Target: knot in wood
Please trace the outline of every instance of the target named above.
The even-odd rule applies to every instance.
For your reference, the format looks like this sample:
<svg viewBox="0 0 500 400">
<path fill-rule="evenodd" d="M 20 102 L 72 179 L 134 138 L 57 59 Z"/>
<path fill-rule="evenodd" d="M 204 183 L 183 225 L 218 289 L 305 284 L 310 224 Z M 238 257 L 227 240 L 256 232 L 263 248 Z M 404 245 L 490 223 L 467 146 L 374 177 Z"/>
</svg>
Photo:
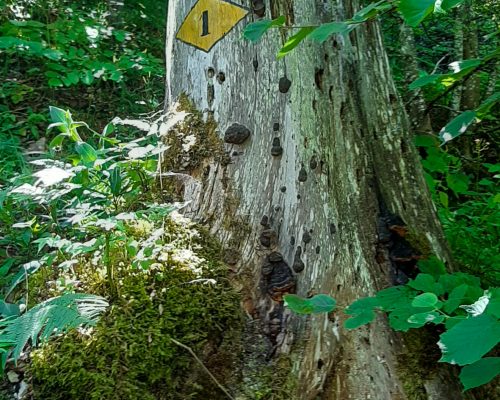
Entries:
<svg viewBox="0 0 500 400">
<path fill-rule="evenodd" d="M 285 76 L 279 79 L 279 91 L 282 93 L 287 93 L 289 90 L 291 86 L 291 81 Z"/>
<path fill-rule="evenodd" d="M 234 123 L 227 129 L 224 136 L 224 140 L 226 143 L 237 144 L 241 144 L 245 142 L 249 137 L 251 133 L 249 129 L 245 126 L 237 123 Z"/>
</svg>

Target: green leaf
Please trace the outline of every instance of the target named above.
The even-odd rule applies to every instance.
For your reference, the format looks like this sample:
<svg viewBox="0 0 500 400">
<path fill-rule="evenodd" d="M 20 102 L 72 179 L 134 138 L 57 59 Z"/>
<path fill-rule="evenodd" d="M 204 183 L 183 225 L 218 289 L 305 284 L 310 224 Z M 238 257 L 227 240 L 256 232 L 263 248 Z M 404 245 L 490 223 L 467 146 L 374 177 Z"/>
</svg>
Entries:
<svg viewBox="0 0 500 400">
<path fill-rule="evenodd" d="M 440 6 L 442 10 L 447 11 L 463 2 L 465 0 L 443 0 Z"/>
<path fill-rule="evenodd" d="M 451 121 L 444 127 L 443 127 L 439 133 L 439 136 L 443 143 L 444 144 L 457 137 L 464 133 L 467 129 L 476 119 L 476 112 L 469 110 L 462 113 L 456 117 Z"/>
<path fill-rule="evenodd" d="M 6 303 L 4 300 L 0 300 L 0 313 L 3 318 L 5 318 L 13 316 L 17 316 L 20 314 L 20 310 L 19 305 L 10 303 Z"/>
<path fill-rule="evenodd" d="M 417 265 L 419 269 L 422 273 L 429 274 L 436 278 L 446 273 L 446 268 L 444 263 L 435 256 L 433 255 L 427 259 L 419 261 Z"/>
<path fill-rule="evenodd" d="M 440 336 L 440 340 L 438 344 L 442 352 L 442 357 L 439 361 L 453 364 L 464 365 L 474 363 L 490 350 L 498 343 L 500 336 L 500 321 L 492 316 L 487 314 L 482 314 L 476 317 L 469 318 L 458 323 L 452 328 Z"/>
<path fill-rule="evenodd" d="M 418 78 L 409 85 L 409 90 L 414 90 L 427 85 L 438 82 L 439 81 L 446 75 L 442 74 L 433 74 L 431 75 L 426 75 Z"/>
<path fill-rule="evenodd" d="M 309 34 L 309 38 L 318 42 L 322 43 L 328 39 L 331 35 L 336 34 L 341 34 L 349 32 L 350 27 L 347 23 L 343 22 L 331 22 L 329 23 L 323 24 L 316 28 L 313 32 Z"/>
<path fill-rule="evenodd" d="M 309 303 L 313 306 L 313 313 L 328 313 L 334 310 L 336 305 L 336 300 L 331 297 L 327 295 L 323 294 L 318 294 L 308 299 Z"/>
<path fill-rule="evenodd" d="M 468 176 L 462 173 L 455 173 L 451 174 L 447 174 L 446 179 L 447 184 L 450 189 L 456 194 L 466 193 L 468 189 L 469 184 L 469 180 Z"/>
<path fill-rule="evenodd" d="M 480 386 L 489 382 L 500 374 L 500 357 L 485 357 L 472 364 L 463 367 L 459 376 L 460 380 L 464 387 L 464 390 Z"/>
<path fill-rule="evenodd" d="M 390 311 L 399 308 L 410 306 L 411 300 L 417 293 L 406 286 L 394 286 L 377 292 L 376 297 L 378 304 L 382 309 L 386 311 Z"/>
<path fill-rule="evenodd" d="M 400 0 L 398 8 L 407 24 L 413 27 L 417 26 L 421 22 L 429 15 L 434 11 L 435 0 Z"/>
<path fill-rule="evenodd" d="M 94 77 L 92 72 L 88 70 L 82 72 L 80 78 L 82 83 L 86 85 L 91 85 L 94 80 Z"/>
<path fill-rule="evenodd" d="M 450 314 L 454 311 L 461 305 L 466 293 L 468 289 L 468 284 L 463 284 L 456 287 L 449 293 L 448 298 L 444 304 L 443 311 Z"/>
<path fill-rule="evenodd" d="M 478 119 L 482 119 L 489 113 L 491 108 L 495 105 L 500 102 L 500 92 L 496 92 L 485 100 L 475 111 L 476 111 L 477 117 Z"/>
<path fill-rule="evenodd" d="M 120 193 L 122 189 L 122 182 L 121 171 L 120 167 L 117 166 L 111 171 L 109 179 L 111 192 L 114 196 L 118 196 Z"/>
<path fill-rule="evenodd" d="M 423 292 L 431 292 L 439 296 L 444 293 L 442 285 L 438 284 L 433 276 L 429 274 L 420 273 L 414 280 L 411 280 L 406 284 L 410 287 L 419 290 Z"/>
<path fill-rule="evenodd" d="M 415 135 L 414 140 L 415 146 L 420 147 L 437 147 L 438 143 L 435 137 L 434 136 L 426 135 Z"/>
<path fill-rule="evenodd" d="M 408 318 L 408 322 L 414 325 L 413 328 L 418 328 L 423 326 L 428 323 L 441 324 L 444 320 L 444 316 L 434 311 L 419 313 L 413 315 Z"/>
<path fill-rule="evenodd" d="M 416 296 L 413 300 L 411 304 L 414 307 L 433 307 L 437 304 L 438 300 L 437 296 L 433 293 L 423 293 L 423 294 Z"/>
<path fill-rule="evenodd" d="M 374 308 L 379 306 L 379 300 L 375 297 L 364 297 L 356 300 L 350 305 L 345 309 L 345 313 L 353 316 L 344 322 L 344 327 L 350 330 L 355 329 L 363 325 L 370 323 L 375 317 Z"/>
<path fill-rule="evenodd" d="M 315 27 L 305 27 L 300 29 L 298 33 L 290 37 L 284 45 L 280 50 L 278 54 L 278 59 L 283 57 L 296 47 L 298 46 L 298 44 L 312 32 L 317 28 Z"/>
<path fill-rule="evenodd" d="M 245 28 L 243 32 L 243 37 L 247 40 L 254 42 L 258 41 L 263 36 L 265 32 L 271 28 L 276 26 L 280 26 L 284 25 L 286 20 L 285 16 L 281 16 L 273 20 L 266 19 L 256 22 L 248 24 Z"/>
<path fill-rule="evenodd" d="M 63 82 L 58 78 L 50 78 L 48 81 L 48 85 L 51 87 L 60 87 L 64 86 Z"/>
<path fill-rule="evenodd" d="M 448 208 L 449 204 L 449 198 L 447 194 L 447 193 L 440 191 L 438 193 L 440 202 L 444 208 Z"/>
<path fill-rule="evenodd" d="M 67 118 L 66 113 L 66 111 L 57 107 L 51 106 L 49 106 L 49 111 L 51 119 L 52 122 L 57 123 L 61 122 L 62 123 L 66 123 Z"/>
<path fill-rule="evenodd" d="M 283 297 L 286 305 L 294 312 L 298 314 L 311 314 L 313 310 L 313 306 L 305 299 L 293 294 L 288 294 Z"/>
<path fill-rule="evenodd" d="M 496 318 L 500 318 L 500 288 L 490 288 L 489 291 L 491 292 L 491 296 L 490 301 L 485 311 L 487 313 L 496 317 Z"/>
<path fill-rule="evenodd" d="M 326 313 L 333 311 L 337 302 L 334 299 L 327 295 L 323 294 L 319 294 L 307 299 L 302 298 L 296 295 L 291 294 L 289 295 L 285 295 L 284 298 L 286 305 L 293 311 L 299 314 Z"/>
<path fill-rule="evenodd" d="M 80 155 L 81 159 L 84 164 L 92 164 L 98 157 L 96 150 L 90 145 L 88 143 L 82 142 L 77 142 L 75 145 L 75 149 L 78 154 Z"/>
<path fill-rule="evenodd" d="M 73 85 L 78 83 L 80 78 L 78 72 L 74 71 L 71 71 L 66 77 L 67 80 Z"/>
<path fill-rule="evenodd" d="M 62 58 L 62 54 L 60 51 L 52 49 L 47 49 L 43 51 L 43 56 L 51 60 L 56 61 L 60 60 Z"/>
<path fill-rule="evenodd" d="M 376 315 L 374 311 L 372 310 L 365 310 L 361 312 L 348 319 L 344 322 L 344 327 L 349 330 L 352 330 L 369 323 L 372 322 Z"/>
</svg>

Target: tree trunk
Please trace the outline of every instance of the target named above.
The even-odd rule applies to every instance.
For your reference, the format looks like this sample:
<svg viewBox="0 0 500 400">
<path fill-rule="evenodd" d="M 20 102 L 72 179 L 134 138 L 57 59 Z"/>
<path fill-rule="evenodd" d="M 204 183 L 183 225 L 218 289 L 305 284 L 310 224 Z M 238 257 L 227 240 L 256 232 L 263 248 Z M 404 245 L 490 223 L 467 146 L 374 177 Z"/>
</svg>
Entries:
<svg viewBox="0 0 500 400">
<path fill-rule="evenodd" d="M 344 313 L 306 317 L 294 315 L 282 305 L 281 294 L 293 291 L 303 296 L 322 292 L 334 296 L 341 306 L 405 279 L 391 245 L 384 242 L 388 224 L 406 225 L 414 256 L 432 253 L 449 262 L 449 255 L 422 173 L 404 109 L 394 87 L 378 23 L 365 23 L 345 38 L 335 36 L 322 45 L 306 41 L 285 58 L 277 61 L 276 54 L 289 33 L 274 29 L 255 45 L 240 39 L 243 27 L 263 13 L 261 1 L 252 1 L 258 7 L 206 53 L 175 38 L 177 31 L 196 1 L 169 0 L 167 30 L 167 104 L 181 99 L 180 108 L 201 111 L 206 125 L 190 120 L 191 129 L 178 130 L 167 139 L 177 151 L 181 151 L 174 141 L 199 141 L 184 154 L 166 154 L 164 167 L 196 178 L 183 181 L 184 199 L 192 201 L 185 213 L 208 226 L 224 245 L 226 262 L 232 266 L 234 286 L 240 288 L 246 320 L 241 339 L 242 359 L 235 373 L 243 378 L 224 382 L 237 399 L 263 398 L 261 393 L 268 393 L 268 398 L 309 399 L 462 399 L 459 387 L 446 378 L 447 371 L 435 363 L 423 365 L 421 354 L 412 353 L 407 338 L 393 333 L 382 316 L 368 327 L 348 332 L 343 327 Z M 302 26 L 351 17 L 359 2 L 348 0 L 333 2 L 294 0 L 264 1 L 266 18 L 286 15 L 288 23 Z M 276 267 L 270 272 L 266 267 L 270 253 Z M 273 377 L 271 387 L 263 371 L 268 371 Z M 213 132 L 217 132 L 221 141 L 214 141 Z M 235 1 L 249 7 L 249 2 Z"/>
</svg>

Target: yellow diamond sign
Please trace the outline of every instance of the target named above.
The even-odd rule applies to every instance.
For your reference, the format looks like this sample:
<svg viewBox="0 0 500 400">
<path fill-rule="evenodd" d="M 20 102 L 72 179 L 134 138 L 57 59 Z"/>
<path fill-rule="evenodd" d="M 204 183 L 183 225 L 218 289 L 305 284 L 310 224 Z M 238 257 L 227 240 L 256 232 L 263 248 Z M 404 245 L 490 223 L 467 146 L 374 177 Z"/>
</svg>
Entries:
<svg viewBox="0 0 500 400">
<path fill-rule="evenodd" d="M 176 38 L 203 51 L 207 52 L 220 40 L 243 18 L 248 14 L 248 10 L 241 6 L 225 0 L 198 0 L 186 17 L 183 22 L 177 33 Z"/>
</svg>

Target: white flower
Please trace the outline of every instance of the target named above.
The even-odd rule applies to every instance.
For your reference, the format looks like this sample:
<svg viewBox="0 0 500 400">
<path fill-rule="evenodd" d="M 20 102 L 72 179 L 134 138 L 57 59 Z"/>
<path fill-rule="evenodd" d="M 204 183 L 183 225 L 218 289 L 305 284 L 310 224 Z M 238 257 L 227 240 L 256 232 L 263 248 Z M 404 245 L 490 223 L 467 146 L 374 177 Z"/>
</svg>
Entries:
<svg viewBox="0 0 500 400">
<path fill-rule="evenodd" d="M 93 41 L 98 37 L 99 33 L 98 29 L 96 29 L 92 27 L 86 26 L 85 29 L 87 35 L 90 41 Z"/>
</svg>

